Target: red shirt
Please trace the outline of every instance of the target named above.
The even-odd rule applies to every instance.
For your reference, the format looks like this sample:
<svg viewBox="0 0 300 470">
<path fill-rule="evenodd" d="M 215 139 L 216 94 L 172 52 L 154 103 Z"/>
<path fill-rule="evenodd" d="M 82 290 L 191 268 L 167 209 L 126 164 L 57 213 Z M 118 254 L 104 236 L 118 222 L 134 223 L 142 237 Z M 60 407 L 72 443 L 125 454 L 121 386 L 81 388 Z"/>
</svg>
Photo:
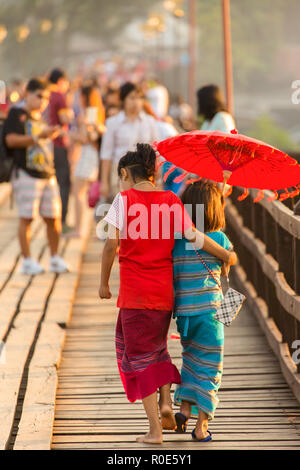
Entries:
<svg viewBox="0 0 300 470">
<path fill-rule="evenodd" d="M 60 125 L 61 127 L 61 122 L 59 118 L 59 114 L 67 109 L 67 105 L 65 96 L 60 92 L 56 91 L 55 87 L 52 87 L 50 96 L 48 112 L 48 117 L 49 125 L 53 126 Z M 53 142 L 55 147 L 66 147 L 66 140 L 62 137 L 57 137 Z M 66 128 L 67 130 L 67 125 Z"/>
<path fill-rule="evenodd" d="M 172 310 L 174 301 L 173 292 L 173 269 L 172 252 L 174 245 L 174 235 L 176 231 L 182 233 L 192 226 L 192 222 L 178 197 L 172 191 L 139 191 L 134 188 L 121 193 L 124 205 L 124 227 L 120 234 L 120 249 L 119 253 L 120 273 L 120 285 L 119 296 L 117 304 L 119 308 L 162 310 Z M 140 237 L 135 239 L 139 231 Z M 157 212 L 160 206 L 161 212 Z M 174 210 L 169 211 L 172 206 Z"/>
</svg>

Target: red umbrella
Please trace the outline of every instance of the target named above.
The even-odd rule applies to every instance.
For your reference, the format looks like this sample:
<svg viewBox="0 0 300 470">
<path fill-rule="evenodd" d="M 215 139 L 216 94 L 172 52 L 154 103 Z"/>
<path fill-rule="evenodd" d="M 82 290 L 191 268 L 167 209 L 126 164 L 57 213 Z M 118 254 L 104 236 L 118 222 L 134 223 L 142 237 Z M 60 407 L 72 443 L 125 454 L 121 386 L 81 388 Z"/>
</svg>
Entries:
<svg viewBox="0 0 300 470">
<path fill-rule="evenodd" d="M 157 153 L 173 164 L 166 176 L 170 174 L 177 166 L 187 172 L 196 174 L 203 178 L 207 178 L 219 182 L 226 182 L 230 185 L 241 186 L 245 188 L 268 189 L 275 192 L 274 200 L 278 197 L 276 190 L 287 189 L 280 199 L 296 196 L 300 191 L 300 166 L 297 161 L 293 159 L 283 152 L 261 141 L 239 134 L 234 130 L 229 134 L 218 131 L 192 131 L 165 140 L 159 143 L 155 142 L 153 146 Z M 288 193 L 287 188 L 295 187 L 294 191 Z M 262 191 L 256 200 L 260 200 L 263 196 Z M 177 182 L 186 176 L 186 174 L 177 178 Z M 247 189 L 241 199 L 248 195 Z"/>
</svg>

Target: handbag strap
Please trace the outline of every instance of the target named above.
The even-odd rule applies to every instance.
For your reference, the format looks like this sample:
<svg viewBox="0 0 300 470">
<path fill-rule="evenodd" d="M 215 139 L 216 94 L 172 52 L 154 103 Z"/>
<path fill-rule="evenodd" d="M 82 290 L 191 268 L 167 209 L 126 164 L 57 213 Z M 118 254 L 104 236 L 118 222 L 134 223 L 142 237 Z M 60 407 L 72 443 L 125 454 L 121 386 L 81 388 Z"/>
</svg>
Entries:
<svg viewBox="0 0 300 470">
<path fill-rule="evenodd" d="M 211 270 L 205 262 L 203 258 L 195 247 L 194 248 L 194 249 L 197 255 L 201 261 L 208 271 L 212 277 L 216 282 L 219 288 L 222 289 L 222 287 L 221 285 L 216 278 Z"/>
</svg>

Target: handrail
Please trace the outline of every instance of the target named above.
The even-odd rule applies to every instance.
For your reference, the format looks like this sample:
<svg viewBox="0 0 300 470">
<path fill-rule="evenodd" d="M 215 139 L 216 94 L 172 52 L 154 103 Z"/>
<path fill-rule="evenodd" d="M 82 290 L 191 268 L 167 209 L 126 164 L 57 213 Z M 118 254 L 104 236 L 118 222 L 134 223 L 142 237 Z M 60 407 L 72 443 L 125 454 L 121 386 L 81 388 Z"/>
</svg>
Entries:
<svg viewBox="0 0 300 470">
<path fill-rule="evenodd" d="M 300 217 L 296 215 L 282 203 L 278 201 L 268 202 L 267 197 L 273 194 L 265 190 L 265 198 L 257 203 L 253 202 L 257 194 L 257 190 L 250 190 L 248 198 L 243 201 L 238 201 L 237 197 L 242 193 L 242 188 L 233 188 L 232 196 L 227 200 L 226 209 L 227 232 L 239 256 L 240 266 L 234 271 L 240 287 L 245 287 L 245 292 L 253 310 L 266 335 L 270 345 L 280 361 L 281 367 L 287 381 L 300 401 L 300 361 L 294 361 L 295 345 L 296 341 L 300 339 Z"/>
<path fill-rule="evenodd" d="M 265 197 L 259 203 L 271 214 L 275 221 L 279 224 L 293 236 L 300 239 L 300 216 L 295 215 L 293 211 L 286 207 L 285 205 L 278 201 L 269 202 L 266 197 L 270 197 L 274 194 L 270 191 L 264 191 Z M 249 191 L 253 199 L 257 196 L 258 190 L 254 189 L 249 190 Z"/>
</svg>

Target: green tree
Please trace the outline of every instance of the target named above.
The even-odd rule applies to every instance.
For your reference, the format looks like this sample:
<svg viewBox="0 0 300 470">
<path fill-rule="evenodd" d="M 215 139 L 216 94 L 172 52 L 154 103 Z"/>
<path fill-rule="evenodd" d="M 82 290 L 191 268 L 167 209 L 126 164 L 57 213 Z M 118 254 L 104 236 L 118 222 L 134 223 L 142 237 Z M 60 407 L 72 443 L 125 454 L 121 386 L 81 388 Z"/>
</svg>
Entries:
<svg viewBox="0 0 300 470">
<path fill-rule="evenodd" d="M 286 24 L 291 16 L 290 6 L 293 6 L 294 10 L 300 12 L 299 3 L 298 9 L 294 0 L 242 0 L 231 0 L 231 23 L 234 76 L 235 83 L 242 88 L 246 88 L 264 79 L 267 73 L 271 73 L 275 56 L 278 50 L 279 45 L 283 42 Z M 223 38 L 222 5 L 220 0 L 209 0 L 197 2 L 199 37 L 198 76 L 201 81 L 216 81 L 223 85 Z"/>
<path fill-rule="evenodd" d="M 290 136 L 289 132 L 279 126 L 267 115 L 261 115 L 253 124 L 251 128 L 246 131 L 246 135 L 265 142 L 283 151 L 294 151 L 298 150 L 298 145 L 294 142 Z"/>
</svg>

